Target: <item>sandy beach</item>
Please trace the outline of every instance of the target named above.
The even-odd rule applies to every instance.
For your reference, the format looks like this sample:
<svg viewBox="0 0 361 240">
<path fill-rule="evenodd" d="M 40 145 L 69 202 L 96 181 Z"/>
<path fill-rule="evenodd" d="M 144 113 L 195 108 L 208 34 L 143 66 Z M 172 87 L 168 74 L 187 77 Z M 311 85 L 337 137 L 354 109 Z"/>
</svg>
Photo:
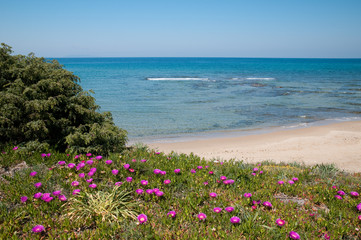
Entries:
<svg viewBox="0 0 361 240">
<path fill-rule="evenodd" d="M 353 172 L 361 172 L 361 121 L 352 121 L 348 122 L 335 123 L 327 125 L 288 130 L 281 130 L 273 132 L 253 135 L 234 137 L 221 137 L 178 142 L 158 143 L 154 143 L 148 144 L 150 148 L 168 153 L 172 151 L 179 153 L 184 153 L 188 154 L 192 152 L 208 160 L 215 159 L 227 160 L 232 159 L 241 160 L 245 162 L 253 163 L 267 160 L 271 160 L 277 162 L 302 162 L 308 165 L 324 163 L 334 163 L 338 168 Z"/>
</svg>

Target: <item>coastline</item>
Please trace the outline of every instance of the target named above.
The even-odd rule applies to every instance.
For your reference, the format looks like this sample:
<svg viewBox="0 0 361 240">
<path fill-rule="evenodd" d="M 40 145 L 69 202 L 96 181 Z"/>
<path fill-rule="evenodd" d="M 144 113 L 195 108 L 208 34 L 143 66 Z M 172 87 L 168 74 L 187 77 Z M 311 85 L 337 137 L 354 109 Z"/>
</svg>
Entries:
<svg viewBox="0 0 361 240">
<path fill-rule="evenodd" d="M 274 128 L 274 129 L 254 131 L 253 134 L 249 134 L 237 135 L 237 131 L 230 131 L 227 135 L 224 131 L 222 135 L 204 138 L 181 138 L 163 141 L 159 141 L 147 143 L 150 148 L 169 153 L 172 151 L 179 153 L 184 153 L 188 154 L 193 153 L 208 160 L 216 159 L 223 160 L 235 159 L 235 160 L 253 163 L 267 160 L 271 160 L 275 162 L 295 162 L 304 163 L 307 165 L 322 164 L 334 164 L 340 169 L 352 172 L 361 172 L 361 121 L 347 121 L 345 122 L 331 123 L 324 125 L 317 125 L 300 128 L 288 129 Z"/>
</svg>

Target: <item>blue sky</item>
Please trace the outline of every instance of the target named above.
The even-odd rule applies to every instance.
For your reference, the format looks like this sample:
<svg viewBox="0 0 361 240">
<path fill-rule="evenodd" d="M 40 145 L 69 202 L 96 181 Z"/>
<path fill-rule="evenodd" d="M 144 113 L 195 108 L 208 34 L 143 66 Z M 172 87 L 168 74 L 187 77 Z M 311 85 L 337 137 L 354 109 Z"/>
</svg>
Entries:
<svg viewBox="0 0 361 240">
<path fill-rule="evenodd" d="M 0 0 L 1 11 L 0 18 L 0 41 L 12 46 L 15 53 L 26 54 L 33 51 L 37 56 L 52 57 L 276 57 L 361 58 L 361 0 L 214 0 L 122 0 L 105 0 L 101 1 L 83 0 L 44 1 L 40 0 Z"/>
</svg>

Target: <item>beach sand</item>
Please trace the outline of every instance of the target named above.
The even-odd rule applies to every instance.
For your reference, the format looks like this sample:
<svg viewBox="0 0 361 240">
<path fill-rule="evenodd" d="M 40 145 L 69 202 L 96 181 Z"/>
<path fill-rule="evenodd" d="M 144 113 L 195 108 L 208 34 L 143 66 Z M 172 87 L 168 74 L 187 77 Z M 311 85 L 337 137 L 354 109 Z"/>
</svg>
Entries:
<svg viewBox="0 0 361 240">
<path fill-rule="evenodd" d="M 361 172 L 361 121 L 351 121 L 349 122 L 334 123 L 329 125 L 308 127 L 299 129 L 285 130 L 281 130 L 273 132 L 253 135 L 234 137 L 221 137 L 178 142 L 158 143 L 151 143 L 147 145 L 151 148 L 168 153 L 172 151 L 179 153 L 184 153 L 188 154 L 192 152 L 197 155 L 209 160 L 215 159 L 226 160 L 232 159 L 239 160 L 250 163 L 255 163 L 266 160 L 271 160 L 275 162 L 295 162 L 304 163 L 307 165 L 334 163 L 338 168 L 352 172 Z"/>
</svg>

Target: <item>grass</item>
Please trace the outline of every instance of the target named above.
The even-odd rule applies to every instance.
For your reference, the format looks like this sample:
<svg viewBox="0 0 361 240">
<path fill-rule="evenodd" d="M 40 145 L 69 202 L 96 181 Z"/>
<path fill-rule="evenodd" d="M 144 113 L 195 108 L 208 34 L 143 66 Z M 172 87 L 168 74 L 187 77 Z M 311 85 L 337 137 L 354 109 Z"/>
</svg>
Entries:
<svg viewBox="0 0 361 240">
<path fill-rule="evenodd" d="M 86 154 L 74 156 L 54 152 L 48 157 L 42 157 L 40 153 L 8 149 L 4 149 L 0 157 L 0 165 L 4 170 L 9 170 L 19 163 L 25 161 L 29 167 L 16 171 L 12 176 L 2 173 L 0 181 L 0 239 L 191 239 L 288 239 L 291 231 L 297 232 L 301 239 L 349 239 L 360 239 L 360 220 L 356 205 L 361 202 L 360 198 L 351 196 L 350 191 L 360 192 L 360 173 L 349 173 L 340 171 L 333 165 L 318 165 L 311 167 L 296 163 L 288 164 L 278 164 L 268 161 L 254 165 L 231 160 L 226 162 L 214 161 L 206 161 L 193 154 L 189 155 L 172 153 L 168 155 L 150 150 L 145 145 L 139 145 L 121 154 L 113 154 L 98 160 L 93 156 L 87 157 Z M 50 201 L 34 198 L 34 193 L 49 193 L 54 198 Z M 140 224 L 137 218 L 138 214 L 144 214 L 149 218 L 144 224 Z M 35 234 L 31 229 L 37 225 L 43 225 L 46 230 Z M 150 189 L 158 189 L 165 194 L 161 196 L 146 193 Z M 60 191 L 68 200 L 62 201 L 52 192 Z M 83 161 L 84 167 L 77 169 L 68 167 L 67 163 L 75 163 L 78 167 Z M 232 224 L 229 219 L 234 216 L 239 217 L 240 223 Z M 207 214 L 206 220 L 200 220 L 196 217 L 201 213 Z M 221 180 L 222 176 L 235 181 L 228 184 Z M 277 218 L 286 221 L 282 227 L 276 224 Z M 166 214 L 171 211 L 176 211 L 176 217 L 171 217 Z M 87 176 L 93 167 L 97 169 L 92 176 Z M 29 197 L 25 203 L 20 200 L 23 195 Z M 262 204 L 267 201 L 271 203 L 273 207 L 267 207 Z M 167 173 L 154 174 L 155 168 Z M 39 182 L 43 183 L 40 188 L 35 188 L 34 184 Z M 222 208 L 221 212 L 217 213 L 212 210 L 217 207 Z M 225 207 L 233 207 L 235 211 L 227 212 Z M 140 180 L 148 180 L 148 185 L 142 185 Z M 86 164 L 91 157 L 93 158 L 93 165 Z M 80 193 L 73 195 L 74 189 L 80 189 Z M 74 181 L 80 182 L 78 186 L 71 186 Z M 252 193 L 250 198 L 245 197 L 244 193 Z M 59 165 L 58 161 L 65 161 L 66 165 Z M 216 193 L 217 197 L 211 197 L 209 193 Z M 337 199 L 334 195 L 340 195 L 343 199 Z M 288 182 L 297 177 L 292 185 Z M 38 173 L 34 176 L 29 175 L 34 171 Z M 175 173 L 174 169 L 180 169 L 180 173 Z M 170 184 L 165 184 L 164 180 L 170 180 Z M 118 173 L 114 175 L 113 169 L 117 169 Z M 88 186 L 95 183 L 94 189 Z M 130 165 L 128 169 L 124 168 L 126 164 Z M 106 160 L 112 160 L 108 165 Z M 132 181 L 126 180 L 132 176 Z M 91 178 L 93 182 L 86 182 Z"/>
</svg>

